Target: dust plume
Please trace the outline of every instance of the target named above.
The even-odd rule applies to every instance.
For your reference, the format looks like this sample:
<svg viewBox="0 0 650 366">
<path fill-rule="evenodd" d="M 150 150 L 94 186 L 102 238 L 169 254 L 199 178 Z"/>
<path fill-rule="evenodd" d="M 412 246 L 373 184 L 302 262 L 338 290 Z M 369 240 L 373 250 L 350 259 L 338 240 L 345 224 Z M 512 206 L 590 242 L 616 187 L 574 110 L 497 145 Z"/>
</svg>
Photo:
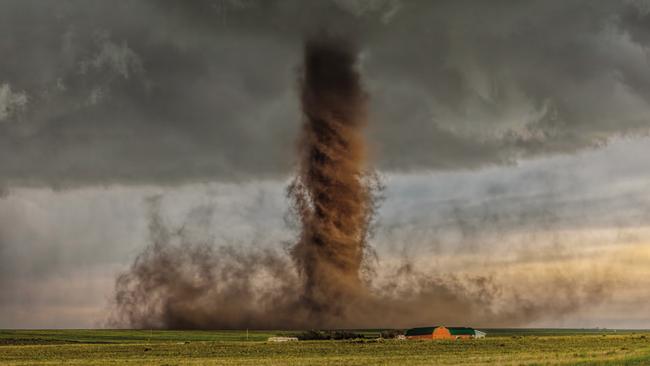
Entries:
<svg viewBox="0 0 650 366">
<path fill-rule="evenodd" d="M 153 329 L 283 329 L 405 327 L 426 324 L 462 324 L 485 327 L 522 326 L 541 319 L 559 319 L 584 307 L 602 302 L 621 283 L 608 268 L 606 261 L 592 268 L 582 268 L 572 263 L 551 268 L 505 266 L 494 269 L 485 268 L 477 273 L 465 271 L 475 267 L 458 261 L 451 264 L 459 270 L 442 272 L 433 263 L 427 266 L 408 261 L 393 265 L 380 260 L 374 261 L 372 276 L 361 276 L 359 293 L 347 293 L 345 298 L 332 298 L 317 312 L 312 303 L 305 301 L 305 280 L 289 252 L 258 249 L 246 249 L 195 237 L 192 233 L 197 224 L 211 222 L 212 211 L 203 207 L 195 208 L 180 227 L 170 227 L 160 213 L 161 196 L 149 201 L 150 211 L 150 244 L 136 259 L 129 270 L 118 276 L 108 326 Z"/>
<path fill-rule="evenodd" d="M 291 295 L 297 287 L 297 279 L 289 261 L 286 257 L 270 251 L 245 252 L 229 246 L 216 247 L 207 242 L 196 241 L 184 228 L 196 226 L 193 221 L 202 221 L 211 214 L 209 210 L 195 209 L 180 230 L 170 230 L 160 215 L 160 196 L 149 199 L 150 217 L 150 244 L 136 259 L 129 271 L 118 276 L 114 295 L 115 307 L 109 319 L 109 326 L 162 329 L 215 328 L 270 328 L 284 322 L 291 326 L 301 317 L 295 312 L 295 318 L 285 318 L 290 314 L 289 309 L 295 308 Z M 258 281 L 265 278 L 273 281 Z"/>
<path fill-rule="evenodd" d="M 283 252 L 256 249 L 248 250 L 210 240 L 198 240 L 187 233 L 192 221 L 209 222 L 210 209 L 198 209 L 190 215 L 188 224 L 177 230 L 168 228 L 160 214 L 159 197 L 150 201 L 150 244 L 136 259 L 131 268 L 117 277 L 113 311 L 109 323 L 112 327 L 208 329 L 266 328 L 284 329 L 371 327 L 403 327 L 421 324 L 471 324 L 475 326 L 517 326 L 544 317 L 565 315 L 588 303 L 594 303 L 603 298 L 610 283 L 606 274 L 596 277 L 592 271 L 584 277 L 544 273 L 535 283 L 518 284 L 523 272 L 500 276 L 499 272 L 475 274 L 458 271 L 454 273 L 439 273 L 435 267 L 416 270 L 410 262 L 391 268 L 374 257 L 368 245 L 369 230 L 377 204 L 378 181 L 367 165 L 363 128 L 366 124 L 366 94 L 363 89 L 357 65 L 357 52 L 351 44 L 330 38 L 313 38 L 306 43 L 301 82 L 303 129 L 300 141 L 297 175 L 287 190 L 292 210 L 300 226 L 295 242 Z"/>
</svg>

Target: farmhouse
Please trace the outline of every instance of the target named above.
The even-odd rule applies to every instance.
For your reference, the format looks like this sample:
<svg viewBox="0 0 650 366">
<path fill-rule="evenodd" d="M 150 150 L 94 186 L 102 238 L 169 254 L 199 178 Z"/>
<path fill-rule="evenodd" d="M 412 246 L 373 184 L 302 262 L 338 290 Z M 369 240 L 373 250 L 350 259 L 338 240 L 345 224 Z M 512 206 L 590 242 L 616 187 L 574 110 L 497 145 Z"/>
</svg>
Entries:
<svg viewBox="0 0 650 366">
<path fill-rule="evenodd" d="M 412 328 L 407 330 L 405 335 L 407 339 L 460 339 L 483 338 L 485 337 L 486 333 L 467 327 L 454 327 L 435 326 L 431 327 L 426 327 Z"/>
</svg>

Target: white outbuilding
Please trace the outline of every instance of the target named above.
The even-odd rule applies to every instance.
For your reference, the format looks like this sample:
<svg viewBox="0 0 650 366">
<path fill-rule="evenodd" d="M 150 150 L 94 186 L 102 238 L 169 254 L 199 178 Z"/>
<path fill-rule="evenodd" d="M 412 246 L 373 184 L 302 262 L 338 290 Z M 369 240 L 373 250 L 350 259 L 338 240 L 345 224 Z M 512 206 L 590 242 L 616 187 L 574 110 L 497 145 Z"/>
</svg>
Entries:
<svg viewBox="0 0 650 366">
<path fill-rule="evenodd" d="M 270 342 L 290 342 L 296 341 L 300 340 L 296 337 L 285 337 L 277 336 L 275 337 L 269 337 L 267 341 Z"/>
</svg>

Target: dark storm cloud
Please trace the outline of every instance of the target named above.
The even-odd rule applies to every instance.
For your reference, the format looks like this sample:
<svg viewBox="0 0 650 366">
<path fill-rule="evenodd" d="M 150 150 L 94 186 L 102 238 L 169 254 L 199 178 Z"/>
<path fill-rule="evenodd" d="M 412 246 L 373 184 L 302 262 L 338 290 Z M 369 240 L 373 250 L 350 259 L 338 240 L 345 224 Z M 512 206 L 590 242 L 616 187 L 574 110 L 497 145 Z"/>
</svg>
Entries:
<svg viewBox="0 0 650 366">
<path fill-rule="evenodd" d="M 452 168 L 509 162 L 521 157 L 554 152 L 573 152 L 584 147 L 598 146 L 614 135 L 645 131 L 648 126 L 648 95 L 646 87 L 650 74 L 647 58 L 647 43 L 630 36 L 630 25 L 621 15 L 640 14 L 640 8 L 633 3 L 580 1 L 558 2 L 537 1 L 515 2 L 508 1 L 480 2 L 457 1 L 442 3 L 434 9 L 405 8 L 390 26 L 400 31 L 383 33 L 375 42 L 392 46 L 378 47 L 369 53 L 376 63 L 369 62 L 370 79 L 376 83 L 375 98 L 379 131 L 377 135 L 385 165 L 395 168 L 407 166 Z M 634 27 L 637 32 L 645 33 L 641 27 Z"/>
<path fill-rule="evenodd" d="M 447 1 L 253 1 L 56 1 L 0 1 L 0 138 L 0 179 L 7 185 L 78 185 L 122 182 L 172 184 L 183 181 L 243 179 L 278 176 L 288 173 L 295 161 L 292 155 L 300 120 L 296 91 L 296 73 L 303 37 L 323 29 L 357 38 L 362 48 L 362 70 L 373 98 L 371 133 L 379 166 L 388 170 L 451 169 L 510 163 L 524 157 L 552 153 L 567 153 L 604 143 L 613 136 L 645 133 L 650 125 L 650 70 L 647 57 L 650 33 L 647 3 L 627 1 Z"/>
</svg>

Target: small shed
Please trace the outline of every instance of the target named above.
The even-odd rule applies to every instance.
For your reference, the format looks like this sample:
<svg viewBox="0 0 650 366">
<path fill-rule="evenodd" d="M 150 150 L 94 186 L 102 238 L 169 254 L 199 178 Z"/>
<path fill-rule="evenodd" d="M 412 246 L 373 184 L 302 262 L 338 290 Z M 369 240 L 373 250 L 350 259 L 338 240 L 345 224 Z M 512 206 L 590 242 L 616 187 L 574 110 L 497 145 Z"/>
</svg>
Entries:
<svg viewBox="0 0 650 366">
<path fill-rule="evenodd" d="M 435 326 L 431 327 L 421 327 L 408 329 L 405 335 L 407 339 L 463 339 L 482 338 L 487 334 L 469 327 L 454 327 Z"/>
<path fill-rule="evenodd" d="M 290 337 L 276 336 L 274 337 L 269 337 L 267 341 L 270 342 L 292 342 L 300 340 L 296 337 Z"/>
</svg>

